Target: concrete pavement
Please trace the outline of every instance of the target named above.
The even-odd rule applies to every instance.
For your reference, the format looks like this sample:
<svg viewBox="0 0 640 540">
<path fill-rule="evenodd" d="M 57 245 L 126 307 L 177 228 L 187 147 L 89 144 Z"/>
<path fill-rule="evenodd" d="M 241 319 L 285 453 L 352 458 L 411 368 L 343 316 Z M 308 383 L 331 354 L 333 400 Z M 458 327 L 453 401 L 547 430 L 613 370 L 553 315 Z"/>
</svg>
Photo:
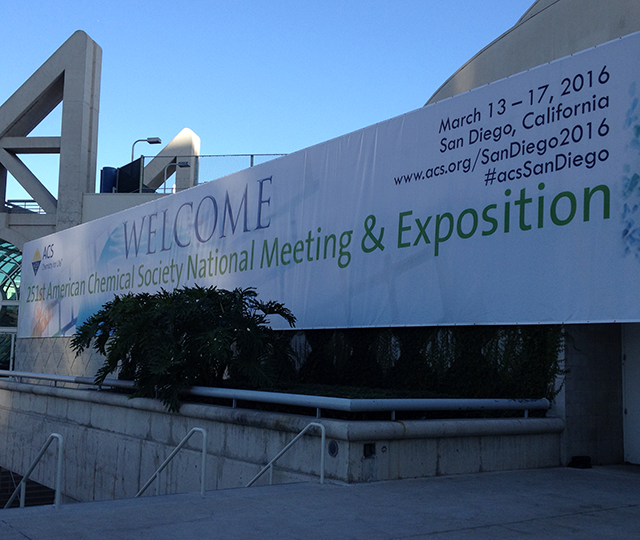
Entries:
<svg viewBox="0 0 640 540">
<path fill-rule="evenodd" d="M 201 498 L 199 493 L 63 505 L 59 510 L 49 507 L 0 510 L 0 539 L 5 540 L 111 540 L 146 540 L 212 538 L 228 539 L 275 538 L 282 540 L 307 538 L 384 540 L 391 539 L 543 539 L 570 537 L 574 539 L 627 539 L 640 537 L 640 466 L 609 466 L 590 469 L 561 468 L 451 476 L 353 485 L 317 484 L 295 484 L 214 491 Z"/>
</svg>

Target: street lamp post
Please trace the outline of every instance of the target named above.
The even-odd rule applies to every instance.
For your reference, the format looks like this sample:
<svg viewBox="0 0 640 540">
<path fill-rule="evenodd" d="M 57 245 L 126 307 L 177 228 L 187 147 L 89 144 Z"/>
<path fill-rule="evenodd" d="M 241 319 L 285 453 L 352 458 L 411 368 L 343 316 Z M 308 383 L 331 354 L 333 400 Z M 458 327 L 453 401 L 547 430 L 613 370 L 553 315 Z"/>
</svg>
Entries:
<svg viewBox="0 0 640 540">
<path fill-rule="evenodd" d="M 135 145 L 139 142 L 146 142 L 149 144 L 161 144 L 162 140 L 158 137 L 148 137 L 150 138 L 139 139 L 134 142 L 132 146 L 131 157 L 131 162 L 133 162 L 134 158 L 134 151 Z"/>
</svg>

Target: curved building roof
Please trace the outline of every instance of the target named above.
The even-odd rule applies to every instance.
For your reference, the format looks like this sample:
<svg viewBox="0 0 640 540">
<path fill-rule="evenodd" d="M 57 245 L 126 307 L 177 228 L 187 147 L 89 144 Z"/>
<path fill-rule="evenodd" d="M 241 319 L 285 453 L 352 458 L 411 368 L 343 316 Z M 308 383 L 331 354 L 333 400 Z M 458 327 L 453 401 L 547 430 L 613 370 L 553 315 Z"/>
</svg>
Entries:
<svg viewBox="0 0 640 540">
<path fill-rule="evenodd" d="M 537 0 L 525 13 L 514 26 L 480 51 L 452 75 L 433 95 L 426 104 L 433 103 L 531 68 L 640 30 L 640 2 L 636 0 Z"/>
</svg>

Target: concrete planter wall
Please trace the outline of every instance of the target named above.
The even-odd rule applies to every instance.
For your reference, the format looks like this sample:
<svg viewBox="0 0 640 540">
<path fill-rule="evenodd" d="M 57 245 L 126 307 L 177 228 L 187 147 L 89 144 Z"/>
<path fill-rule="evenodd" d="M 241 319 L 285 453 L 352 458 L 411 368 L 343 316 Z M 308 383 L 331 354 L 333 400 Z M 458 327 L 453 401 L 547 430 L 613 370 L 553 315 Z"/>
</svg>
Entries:
<svg viewBox="0 0 640 540">
<path fill-rule="evenodd" d="M 132 497 L 192 427 L 202 427 L 208 432 L 206 490 L 243 486 L 302 429 L 316 418 L 205 405 L 184 404 L 179 414 L 167 413 L 159 402 L 92 390 L 78 390 L 0 380 L 0 466 L 20 473 L 24 472 L 50 433 L 59 432 L 65 440 L 65 468 L 63 488 L 66 497 L 84 501 Z M 565 424 L 557 418 L 523 419 L 391 421 L 348 421 L 320 419 L 326 430 L 326 480 L 350 483 L 462 473 L 557 466 L 561 464 L 561 435 Z M 303 438 L 278 462 L 274 482 L 318 481 L 320 462 L 320 432 L 316 430 Z M 199 491 L 201 436 L 196 434 L 159 478 L 159 493 Z M 55 450 L 52 446 L 32 476 L 34 480 L 49 486 L 54 484 Z M 153 485 L 147 493 L 156 493 Z M 266 475 L 258 483 L 268 481 Z"/>
</svg>

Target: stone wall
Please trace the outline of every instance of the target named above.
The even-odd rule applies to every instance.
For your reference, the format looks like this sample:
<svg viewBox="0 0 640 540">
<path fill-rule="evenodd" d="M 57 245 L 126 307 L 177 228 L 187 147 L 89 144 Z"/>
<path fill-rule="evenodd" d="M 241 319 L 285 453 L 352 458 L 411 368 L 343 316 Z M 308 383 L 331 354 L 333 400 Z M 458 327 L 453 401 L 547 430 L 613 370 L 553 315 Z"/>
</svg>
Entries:
<svg viewBox="0 0 640 540">
<path fill-rule="evenodd" d="M 202 427 L 208 432 L 206 490 L 243 486 L 300 431 L 316 418 L 209 405 L 184 404 L 179 414 L 167 413 L 157 400 L 130 399 L 120 394 L 19 383 L 0 378 L 0 466 L 23 474 L 50 433 L 59 433 L 64 437 L 65 455 L 64 493 L 66 497 L 83 501 L 132 497 L 192 427 Z M 562 463 L 560 437 L 565 424 L 559 419 L 520 418 L 484 420 L 349 421 L 321 419 L 327 434 L 325 453 L 327 481 L 359 482 L 475 472 L 558 466 Z M 317 429 L 308 436 L 304 436 L 279 463 L 274 476 L 275 482 L 318 481 L 320 470 L 320 437 Z M 160 476 L 160 493 L 199 491 L 201 435 L 195 434 L 186 447 Z M 55 451 L 52 447 L 31 477 L 48 487 L 54 484 Z"/>
</svg>

